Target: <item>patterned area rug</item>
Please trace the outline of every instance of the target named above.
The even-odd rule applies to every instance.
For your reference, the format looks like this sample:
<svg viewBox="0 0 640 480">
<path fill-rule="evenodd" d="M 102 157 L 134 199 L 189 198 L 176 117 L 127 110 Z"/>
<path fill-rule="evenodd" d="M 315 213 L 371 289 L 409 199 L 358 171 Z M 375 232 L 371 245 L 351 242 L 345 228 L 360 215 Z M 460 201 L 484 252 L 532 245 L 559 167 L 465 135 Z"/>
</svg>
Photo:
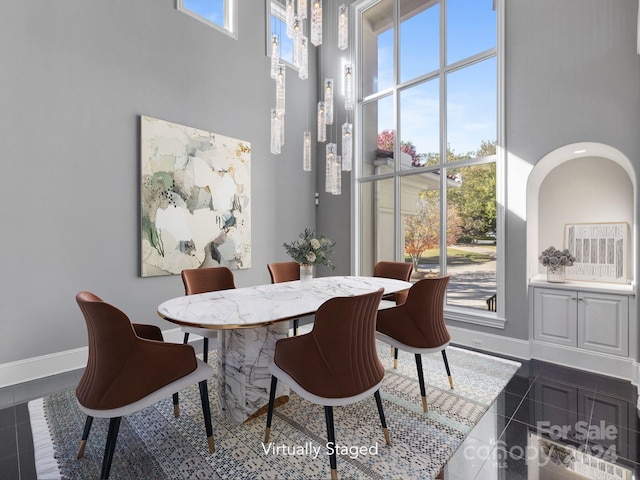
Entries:
<svg viewBox="0 0 640 480">
<path fill-rule="evenodd" d="M 423 355 L 429 413 L 422 412 L 416 368 L 413 355 L 400 351 L 398 370 L 393 369 L 389 346 L 379 343 L 378 350 L 386 371 L 381 393 L 392 442 L 392 447 L 386 446 L 373 396 L 356 404 L 334 408 L 339 477 L 344 478 L 371 479 L 404 478 L 433 479 L 518 369 L 517 363 L 452 347 L 446 349 L 456 390 L 450 390 L 441 354 Z M 309 403 L 292 392 L 288 402 L 275 410 L 269 445 L 262 443 L 266 419 L 264 415 L 244 425 L 235 425 L 217 414 L 216 389 L 210 389 L 216 453 L 208 454 L 198 390 L 195 386 L 180 393 L 181 415 L 176 420 L 170 398 L 122 420 L 110 477 L 116 479 L 219 479 L 328 478 L 329 467 L 325 420 L 323 407 Z M 99 477 L 108 424 L 107 419 L 95 419 L 83 459 L 76 460 L 77 449 L 86 416 L 77 408 L 74 391 L 69 391 L 29 402 L 39 479 L 50 478 L 86 479 Z M 211 352 L 210 363 L 216 365 L 215 352 Z"/>
</svg>

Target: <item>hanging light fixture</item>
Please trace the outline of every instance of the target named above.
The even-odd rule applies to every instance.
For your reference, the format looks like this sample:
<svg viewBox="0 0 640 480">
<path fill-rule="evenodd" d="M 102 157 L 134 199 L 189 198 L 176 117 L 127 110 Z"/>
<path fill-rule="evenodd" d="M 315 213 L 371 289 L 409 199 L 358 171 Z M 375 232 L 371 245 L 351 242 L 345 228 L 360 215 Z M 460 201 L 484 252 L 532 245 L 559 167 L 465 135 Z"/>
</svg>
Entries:
<svg viewBox="0 0 640 480">
<path fill-rule="evenodd" d="M 278 113 L 285 114 L 285 87 L 286 67 L 284 63 L 279 63 L 276 78 L 276 108 Z"/>
<path fill-rule="evenodd" d="M 333 124 L 333 112 L 334 90 L 334 84 L 333 79 L 327 78 L 324 82 L 324 92 L 325 114 L 325 124 L 329 125 Z"/>
<path fill-rule="evenodd" d="M 352 124 L 348 123 L 344 123 L 342 127 L 342 171 L 352 171 L 352 147 L 353 143 L 352 134 Z"/>
<path fill-rule="evenodd" d="M 334 195 L 341 195 L 341 155 L 335 155 L 333 163 L 333 188 L 331 192 Z"/>
<path fill-rule="evenodd" d="M 311 11 L 311 42 L 314 46 L 318 46 L 322 44 L 322 0 L 312 0 Z"/>
<path fill-rule="evenodd" d="M 271 78 L 275 79 L 278 71 L 278 67 L 280 63 L 280 52 L 278 34 L 272 35 L 271 52 Z"/>
<path fill-rule="evenodd" d="M 348 48 L 348 29 L 349 25 L 348 12 L 348 8 L 345 4 L 339 5 L 338 14 L 338 50 L 344 50 Z"/>
<path fill-rule="evenodd" d="M 345 104 L 344 106 L 345 110 L 353 110 L 354 106 L 353 89 L 353 70 L 351 64 L 346 64 L 344 70 L 344 86 Z"/>
<path fill-rule="evenodd" d="M 295 9 L 294 0 L 286 0 L 285 12 L 286 32 L 287 37 L 293 38 L 293 30 L 295 13 Z"/>
<path fill-rule="evenodd" d="M 297 12 L 301 19 L 307 19 L 307 0 L 297 0 Z"/>
<path fill-rule="evenodd" d="M 303 171 L 311 171 L 311 131 L 305 131 L 303 135 Z"/>
<path fill-rule="evenodd" d="M 308 78 L 308 40 L 306 36 L 302 35 L 300 39 L 300 54 L 298 75 L 300 79 L 305 80 Z"/>
<path fill-rule="evenodd" d="M 293 64 L 296 68 L 300 66 L 301 50 L 301 41 L 304 33 L 303 28 L 303 23 L 302 19 L 297 15 L 294 20 L 293 33 Z"/>
<path fill-rule="evenodd" d="M 336 177 L 335 173 L 335 158 L 337 155 L 337 145 L 334 143 L 327 143 L 326 147 L 325 168 L 325 191 L 328 193 L 333 193 L 335 190 Z"/>
<path fill-rule="evenodd" d="M 270 151 L 273 154 L 280 154 L 281 152 L 282 127 L 280 114 L 279 116 L 276 108 L 271 108 L 271 128 Z"/>
<path fill-rule="evenodd" d="M 325 106 L 324 101 L 319 101 L 317 108 L 317 142 L 325 142 L 326 140 Z"/>
</svg>

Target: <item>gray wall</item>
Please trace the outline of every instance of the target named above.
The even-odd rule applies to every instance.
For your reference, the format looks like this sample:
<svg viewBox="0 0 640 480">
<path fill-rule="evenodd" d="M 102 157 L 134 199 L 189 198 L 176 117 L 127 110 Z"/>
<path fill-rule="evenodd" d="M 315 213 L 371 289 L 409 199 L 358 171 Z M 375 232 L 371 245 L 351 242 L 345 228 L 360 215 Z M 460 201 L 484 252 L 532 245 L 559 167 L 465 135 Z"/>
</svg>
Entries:
<svg viewBox="0 0 640 480">
<path fill-rule="evenodd" d="M 301 171 L 302 129 L 307 123 L 307 99 L 315 87 L 291 74 L 287 78 L 287 143 L 279 157 L 269 154 L 269 111 L 275 103 L 275 85 L 269 74 L 269 59 L 265 54 L 265 7 L 263 1 L 239 1 L 239 39 L 234 39 L 176 10 L 174 0 L 97 1 L 75 0 L 5 1 L 0 19 L 0 147 L 2 165 L 0 259 L 2 270 L 0 364 L 86 346 L 86 328 L 73 296 L 82 289 L 90 290 L 123 309 L 134 321 L 154 323 L 165 329 L 173 327 L 156 315 L 157 304 L 184 292 L 180 276 L 139 278 L 139 116 L 143 114 L 249 141 L 252 147 L 252 269 L 235 272 L 238 287 L 269 282 L 266 262 L 287 260 L 281 243 L 294 239 L 306 226 L 315 226 L 314 174 Z M 310 52 L 310 78 L 315 78 L 315 52 Z"/>
</svg>

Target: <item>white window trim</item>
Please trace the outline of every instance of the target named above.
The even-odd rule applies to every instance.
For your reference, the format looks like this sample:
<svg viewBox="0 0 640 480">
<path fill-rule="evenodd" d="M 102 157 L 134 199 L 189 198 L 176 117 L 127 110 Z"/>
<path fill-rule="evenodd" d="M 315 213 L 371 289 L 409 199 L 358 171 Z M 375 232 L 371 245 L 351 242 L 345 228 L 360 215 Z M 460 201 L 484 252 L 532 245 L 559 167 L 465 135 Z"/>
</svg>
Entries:
<svg viewBox="0 0 640 480">
<path fill-rule="evenodd" d="M 504 46 L 505 30 L 504 0 L 495 0 L 497 37 L 496 44 L 497 79 L 497 121 L 496 144 L 496 237 L 497 241 L 496 258 L 496 313 L 449 305 L 445 306 L 445 319 L 499 329 L 504 329 L 507 321 L 505 315 L 505 246 L 506 194 L 506 152 L 504 87 L 505 83 L 505 50 Z M 361 215 L 358 209 L 362 183 L 373 178 L 380 179 L 387 177 L 395 177 L 397 184 L 402 176 L 398 174 L 362 177 L 362 167 L 359 162 L 354 162 L 354 169 L 351 179 L 352 184 L 351 193 L 351 251 L 356 252 L 351 259 L 351 273 L 360 274 L 361 265 L 359 253 L 362 234 L 360 230 Z M 361 0 L 353 5 L 356 20 L 355 27 L 356 48 L 354 48 L 354 64 L 358 66 L 355 72 L 354 82 L 360 94 L 361 55 L 360 48 L 361 28 L 359 19 L 364 9 L 375 4 L 375 0 Z M 357 127 L 356 133 L 360 135 L 359 127 L 362 123 L 362 102 L 384 97 L 391 92 L 396 102 L 399 89 L 433 76 L 433 73 L 428 73 L 417 79 L 413 79 L 406 84 L 396 85 L 391 89 L 386 89 L 358 100 L 359 105 L 354 111 L 354 123 Z M 359 141 L 354 143 L 354 158 L 361 158 L 362 149 Z M 399 195 L 397 188 L 393 208 L 398 209 Z M 399 233 L 396 225 L 395 244 L 399 244 Z M 487 56 L 485 51 L 474 56 L 479 59 Z M 445 163 L 444 168 L 455 168 L 458 164 L 449 165 Z M 447 69 L 451 70 L 458 65 L 454 64 Z M 399 49 L 397 40 L 394 48 Z"/>
<path fill-rule="evenodd" d="M 176 0 L 176 9 L 181 12 L 237 40 L 238 39 L 237 16 L 237 0 L 225 0 L 225 10 L 224 14 L 225 18 L 225 25 L 223 26 L 219 25 L 184 7 L 184 0 Z"/>
</svg>

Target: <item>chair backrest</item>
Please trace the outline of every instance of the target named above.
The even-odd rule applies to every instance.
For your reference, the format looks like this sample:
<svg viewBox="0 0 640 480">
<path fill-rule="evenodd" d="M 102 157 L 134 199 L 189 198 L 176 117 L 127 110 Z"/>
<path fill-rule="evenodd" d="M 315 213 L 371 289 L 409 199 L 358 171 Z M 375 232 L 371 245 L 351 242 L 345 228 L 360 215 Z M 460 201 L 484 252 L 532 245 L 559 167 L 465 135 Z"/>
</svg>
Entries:
<svg viewBox="0 0 640 480">
<path fill-rule="evenodd" d="M 349 297 L 336 297 L 328 300 L 320 306 L 316 313 L 313 329 L 309 334 L 285 339 L 291 344 L 298 343 L 300 349 L 289 350 L 288 364 L 292 362 L 302 366 L 296 379 L 304 388 L 316 395 L 327 397 L 345 398 L 357 395 L 366 391 L 380 382 L 384 375 L 384 368 L 380 361 L 376 349 L 375 337 L 376 315 L 384 289 L 372 293 Z M 327 385 L 317 384 L 320 380 L 314 373 L 314 367 L 305 363 L 305 355 L 309 350 L 309 337 L 313 339 L 313 343 L 318 350 L 323 363 L 332 374 L 329 381 L 326 376 L 322 376 Z M 280 364 L 278 349 L 276 345 L 276 363 Z"/>
<path fill-rule="evenodd" d="M 291 262 L 279 262 L 266 264 L 271 277 L 271 283 L 277 283 L 299 280 L 300 278 L 300 267 L 298 263 L 293 261 Z"/>
<path fill-rule="evenodd" d="M 190 295 L 221 290 L 234 289 L 235 287 L 233 272 L 226 267 L 210 267 L 212 268 L 189 269 L 182 270 L 181 274 L 185 289 L 185 294 Z"/>
<path fill-rule="evenodd" d="M 441 345 L 451 340 L 444 319 L 444 306 L 446 290 L 450 275 L 440 277 L 433 277 L 420 280 L 413 285 L 409 290 L 406 301 L 403 305 L 396 307 L 399 311 L 406 312 L 428 343 L 425 348 Z"/>
<path fill-rule="evenodd" d="M 88 291 L 82 291 L 75 296 L 86 322 L 88 335 L 88 358 L 86 368 L 76 390 L 76 395 L 80 404 L 88 408 L 100 410 L 116 408 L 131 404 L 168 383 L 196 369 L 195 355 L 191 346 L 175 345 L 139 338 L 126 314 Z M 152 350 L 156 350 L 158 346 L 164 347 L 161 355 L 153 355 Z"/>
<path fill-rule="evenodd" d="M 413 271 L 413 264 L 410 262 L 401 262 L 379 261 L 374 268 L 374 277 L 382 277 L 406 281 L 410 281 L 411 275 Z"/>
</svg>

